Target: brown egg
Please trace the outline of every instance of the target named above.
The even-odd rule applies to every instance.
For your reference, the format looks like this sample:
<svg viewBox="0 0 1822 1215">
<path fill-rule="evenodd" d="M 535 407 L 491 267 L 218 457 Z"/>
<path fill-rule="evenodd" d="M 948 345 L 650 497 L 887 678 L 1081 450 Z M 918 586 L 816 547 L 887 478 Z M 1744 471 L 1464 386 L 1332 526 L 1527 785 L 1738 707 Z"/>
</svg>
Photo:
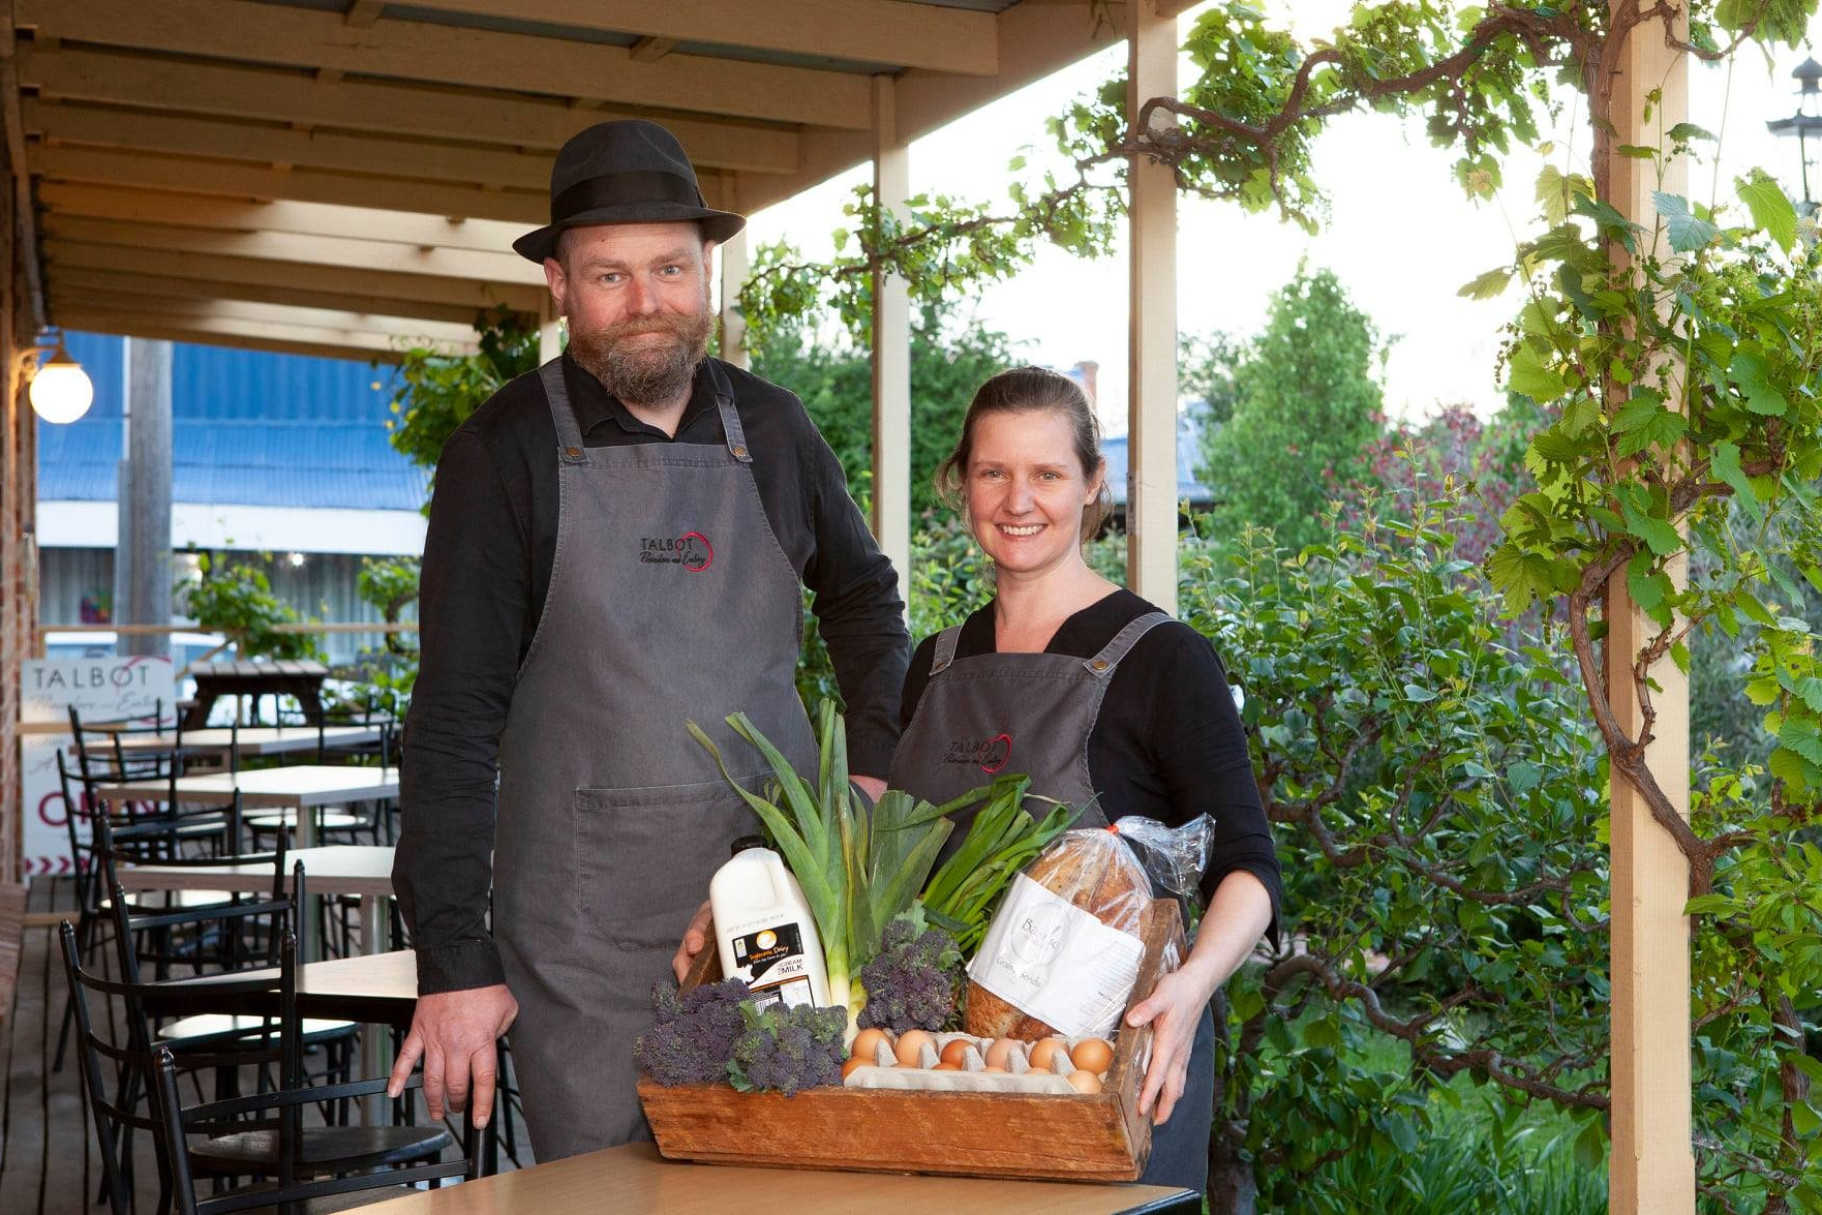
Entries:
<svg viewBox="0 0 1822 1215">
<path fill-rule="evenodd" d="M 962 1067 L 968 1049 L 972 1045 L 967 1039 L 958 1037 L 952 1040 L 940 1050 L 940 1063 L 951 1064 Z"/>
<path fill-rule="evenodd" d="M 854 1040 L 850 1056 L 870 1061 L 874 1058 L 878 1042 L 891 1042 L 890 1036 L 885 1030 L 878 1028 L 868 1028 L 860 1031 Z"/>
<path fill-rule="evenodd" d="M 989 1064 L 982 1069 L 984 1073 L 988 1073 L 1007 1074 L 1007 1069 L 1001 1066 Z"/>
<path fill-rule="evenodd" d="M 1076 1070 L 1067 1077 L 1068 1082 L 1077 1092 L 1085 1095 L 1100 1093 L 1102 1089 L 1102 1083 L 1098 1076 L 1088 1070 Z"/>
<path fill-rule="evenodd" d="M 959 1063 L 939 1062 L 930 1070 L 937 1071 L 959 1071 L 963 1070 Z"/>
<path fill-rule="evenodd" d="M 1090 1038 L 1079 1042 L 1071 1053 L 1071 1059 L 1077 1068 L 1097 1074 L 1107 1070 L 1113 1058 L 1113 1048 L 1106 1040 L 1098 1038 Z"/>
<path fill-rule="evenodd" d="M 900 1066 L 917 1067 L 922 1047 L 934 1044 L 934 1036 L 926 1030 L 907 1030 L 897 1041 L 895 1051 Z"/>
<path fill-rule="evenodd" d="M 999 1039 L 990 1043 L 984 1052 L 984 1061 L 988 1067 L 1004 1070 L 1009 1066 L 1008 1059 L 1013 1052 L 1019 1049 L 1018 1043 L 1012 1039 Z"/>
<path fill-rule="evenodd" d="M 1031 1047 L 1029 1061 L 1032 1069 L 1036 1071 L 1046 1071 L 1052 1068 L 1054 1058 L 1058 1052 L 1066 1050 L 1066 1042 L 1060 1038 L 1053 1037 L 1040 1040 Z"/>
<path fill-rule="evenodd" d="M 858 1068 L 871 1065 L 871 1060 L 865 1057 L 857 1056 L 846 1061 L 841 1070 L 841 1076 L 844 1081 Z"/>
</svg>

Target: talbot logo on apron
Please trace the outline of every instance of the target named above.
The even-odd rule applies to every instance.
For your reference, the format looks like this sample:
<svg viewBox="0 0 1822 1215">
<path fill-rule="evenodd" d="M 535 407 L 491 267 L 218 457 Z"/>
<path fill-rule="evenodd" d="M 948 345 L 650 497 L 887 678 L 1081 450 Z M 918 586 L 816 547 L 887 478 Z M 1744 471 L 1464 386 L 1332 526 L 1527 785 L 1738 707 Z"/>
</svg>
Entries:
<svg viewBox="0 0 1822 1215">
<path fill-rule="evenodd" d="M 641 540 L 640 562 L 647 564 L 681 565 L 686 572 L 696 573 L 708 570 L 714 559 L 713 548 L 706 536 L 695 530 L 675 538 L 645 538 Z"/>
<path fill-rule="evenodd" d="M 943 758 L 943 763 L 974 765 L 989 774 L 997 773 L 1009 762 L 1012 750 L 1012 736 L 1008 733 L 1002 733 L 992 738 L 984 740 L 954 740 L 949 743 Z"/>
</svg>

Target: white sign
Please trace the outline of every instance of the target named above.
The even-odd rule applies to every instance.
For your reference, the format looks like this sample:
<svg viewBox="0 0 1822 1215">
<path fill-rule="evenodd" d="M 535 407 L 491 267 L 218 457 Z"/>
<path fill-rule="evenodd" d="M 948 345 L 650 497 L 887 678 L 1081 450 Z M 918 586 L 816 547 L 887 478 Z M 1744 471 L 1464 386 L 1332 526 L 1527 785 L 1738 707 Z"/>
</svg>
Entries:
<svg viewBox="0 0 1822 1215">
<path fill-rule="evenodd" d="M 79 792 L 72 737 L 67 726 L 72 705 L 85 722 L 133 720 L 149 726 L 160 711 L 168 723 L 176 712 L 174 670 L 168 658 L 140 657 L 24 661 L 22 665 L 21 759 L 24 820 L 22 867 L 25 876 L 72 872 L 69 815 L 57 772 L 57 753 L 64 749 L 73 793 Z M 86 843 L 85 824 L 79 836 Z"/>
</svg>

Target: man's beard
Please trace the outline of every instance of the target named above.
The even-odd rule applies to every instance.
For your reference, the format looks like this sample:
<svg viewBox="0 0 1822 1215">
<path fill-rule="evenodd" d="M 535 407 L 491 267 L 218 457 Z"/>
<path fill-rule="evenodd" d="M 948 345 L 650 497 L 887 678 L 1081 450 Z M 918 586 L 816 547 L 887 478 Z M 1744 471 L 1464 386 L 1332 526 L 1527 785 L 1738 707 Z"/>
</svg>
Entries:
<svg viewBox="0 0 1822 1215">
<path fill-rule="evenodd" d="M 696 368 L 705 355 L 712 322 L 706 307 L 693 314 L 662 312 L 587 331 L 571 331 L 568 349 L 578 364 L 596 376 L 608 390 L 626 404 L 634 406 L 658 406 L 668 404 L 686 394 L 693 381 Z M 633 340 L 637 334 L 662 333 L 669 339 L 661 342 Z"/>
</svg>

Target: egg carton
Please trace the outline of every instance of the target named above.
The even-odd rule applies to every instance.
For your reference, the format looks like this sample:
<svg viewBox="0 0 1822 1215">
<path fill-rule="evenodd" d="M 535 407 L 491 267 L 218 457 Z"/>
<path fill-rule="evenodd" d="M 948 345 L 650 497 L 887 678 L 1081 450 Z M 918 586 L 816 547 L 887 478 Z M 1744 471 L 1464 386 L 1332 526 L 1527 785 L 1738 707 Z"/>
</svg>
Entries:
<svg viewBox="0 0 1822 1215">
<path fill-rule="evenodd" d="M 1054 1072 L 992 1073 L 981 1071 L 938 1071 L 913 1067 L 861 1066 L 853 1070 L 843 1084 L 851 1089 L 902 1090 L 945 1092 L 975 1092 L 1058 1095 L 1073 1096 L 1077 1093 L 1065 1077 Z"/>
</svg>

